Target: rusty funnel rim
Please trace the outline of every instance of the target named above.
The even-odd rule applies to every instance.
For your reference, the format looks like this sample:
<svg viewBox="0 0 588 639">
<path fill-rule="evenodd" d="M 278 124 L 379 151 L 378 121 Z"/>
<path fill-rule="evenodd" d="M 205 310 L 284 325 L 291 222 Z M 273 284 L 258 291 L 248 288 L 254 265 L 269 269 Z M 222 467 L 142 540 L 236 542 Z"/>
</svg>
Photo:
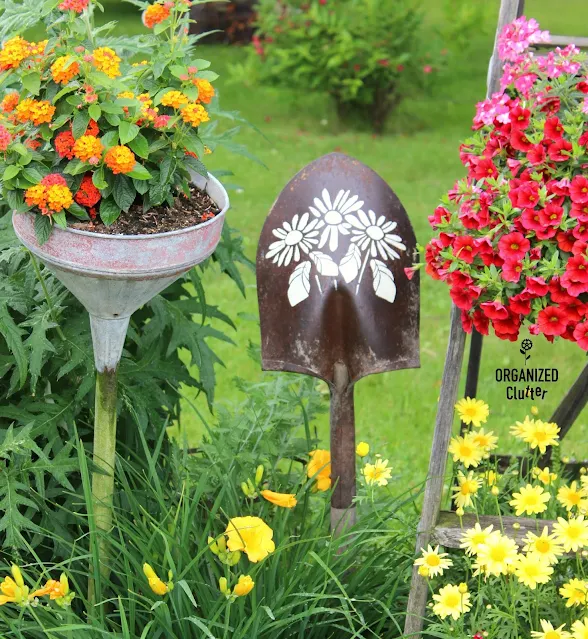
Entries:
<svg viewBox="0 0 588 639">
<path fill-rule="evenodd" d="M 134 280 L 145 280 L 172 277 L 182 274 L 211 255 L 216 248 L 220 239 L 226 212 L 230 205 L 228 194 L 222 184 L 214 177 L 210 175 L 206 178 L 193 173 L 192 182 L 207 193 L 221 210 L 213 219 L 191 227 L 155 234 L 123 235 L 111 235 L 69 228 L 63 229 L 55 227 L 48 241 L 42 245 L 38 244 L 34 230 L 35 215 L 31 213 L 13 213 L 13 226 L 20 241 L 50 268 L 82 276 L 111 279 Z"/>
</svg>

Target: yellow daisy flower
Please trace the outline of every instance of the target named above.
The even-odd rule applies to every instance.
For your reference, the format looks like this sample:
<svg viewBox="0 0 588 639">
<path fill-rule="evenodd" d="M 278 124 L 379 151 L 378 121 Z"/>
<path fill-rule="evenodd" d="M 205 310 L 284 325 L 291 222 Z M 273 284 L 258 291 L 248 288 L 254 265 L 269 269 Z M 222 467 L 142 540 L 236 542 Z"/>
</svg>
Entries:
<svg viewBox="0 0 588 639">
<path fill-rule="evenodd" d="M 533 451 L 537 447 L 542 454 L 545 453 L 548 446 L 558 446 L 559 433 L 560 429 L 555 423 L 545 422 L 539 420 L 535 420 L 532 426 L 527 433 L 524 439 L 530 446 Z"/>
<path fill-rule="evenodd" d="M 566 552 L 576 552 L 583 547 L 588 545 L 588 521 L 584 521 L 584 516 L 580 516 L 566 520 L 560 517 L 554 525 L 553 530 L 557 539 L 562 545 Z"/>
<path fill-rule="evenodd" d="M 422 548 L 422 555 L 413 564 L 417 566 L 424 566 L 427 570 L 427 575 L 431 578 L 442 575 L 444 571 L 452 566 L 453 562 L 448 557 L 448 553 L 439 553 L 439 545 L 434 549 L 429 545 L 427 549 Z"/>
<path fill-rule="evenodd" d="M 531 634 L 534 639 L 571 639 L 571 635 L 566 631 L 564 630 L 565 624 L 561 625 L 559 628 L 555 629 L 551 623 L 547 621 L 542 619 L 540 620 L 542 631 L 532 631 Z"/>
<path fill-rule="evenodd" d="M 577 481 L 573 481 L 569 486 L 561 486 L 558 491 L 557 499 L 567 510 L 569 512 L 575 508 L 581 508 L 586 506 L 585 500 L 588 496 L 586 489 L 582 486 L 578 487 Z"/>
<path fill-rule="evenodd" d="M 369 454 L 370 448 L 369 444 L 365 442 L 359 442 L 356 448 L 356 453 L 359 457 L 363 458 Z"/>
<path fill-rule="evenodd" d="M 529 484 L 521 488 L 519 493 L 514 493 L 513 498 L 509 503 L 515 510 L 517 517 L 523 514 L 538 514 L 544 512 L 547 508 L 547 503 L 550 499 L 551 495 L 545 491 L 541 486 L 534 486 Z"/>
<path fill-rule="evenodd" d="M 577 578 L 573 578 L 560 588 L 559 592 L 562 598 L 566 599 L 566 607 L 584 606 L 588 601 L 588 590 L 586 582 Z"/>
<path fill-rule="evenodd" d="M 497 448 L 498 437 L 494 435 L 493 431 L 485 432 L 484 428 L 480 428 L 478 431 L 473 434 L 473 441 L 479 446 L 486 452 L 489 452 Z"/>
<path fill-rule="evenodd" d="M 472 498 L 478 491 L 481 485 L 481 480 L 475 477 L 471 470 L 466 477 L 463 472 L 459 471 L 457 476 L 458 486 L 452 489 L 454 490 L 453 498 L 457 507 L 463 509 L 473 504 Z"/>
<path fill-rule="evenodd" d="M 523 422 L 517 421 L 515 425 L 511 427 L 510 431 L 512 435 L 521 440 L 525 440 L 531 430 L 534 426 L 535 420 L 527 416 L 526 416 Z"/>
<path fill-rule="evenodd" d="M 481 546 L 487 543 L 489 537 L 493 530 L 493 524 L 484 529 L 483 530 L 478 522 L 473 526 L 474 527 L 465 531 L 461 538 L 460 548 L 464 549 L 468 556 L 478 555 L 477 554 Z"/>
<path fill-rule="evenodd" d="M 434 604 L 433 608 L 433 612 L 441 618 L 452 617 L 455 621 L 463 614 L 469 611 L 471 607 L 470 600 L 470 596 L 469 592 L 461 593 L 459 586 L 448 584 L 440 589 L 437 594 L 433 595 Z"/>
<path fill-rule="evenodd" d="M 539 481 L 545 485 L 549 485 L 557 479 L 558 475 L 550 471 L 549 466 L 542 469 L 537 467 L 537 468 L 533 469 L 533 474 Z"/>
<path fill-rule="evenodd" d="M 519 555 L 515 565 L 515 574 L 518 580 L 532 590 L 536 588 L 538 584 L 544 584 L 548 582 L 554 570 L 549 563 L 546 558 L 536 553 L 530 553 L 526 555 Z"/>
<path fill-rule="evenodd" d="M 468 425 L 472 424 L 472 426 L 479 427 L 486 422 L 489 414 L 489 407 L 484 401 L 467 397 L 462 399 L 456 403 L 455 407 L 462 422 Z"/>
<path fill-rule="evenodd" d="M 375 464 L 366 464 L 363 469 L 362 472 L 368 485 L 375 484 L 382 486 L 386 486 L 391 476 L 392 469 L 388 467 L 388 460 L 376 459 Z"/>
<path fill-rule="evenodd" d="M 463 436 L 458 436 L 453 438 L 450 443 L 449 452 L 453 457 L 454 462 L 458 462 L 463 463 L 466 468 L 473 467 L 477 467 L 482 460 L 484 454 L 484 450 L 475 440 L 474 433 L 467 433 Z"/>
<path fill-rule="evenodd" d="M 502 534 L 499 531 L 495 531 L 489 535 L 487 542 L 480 546 L 477 557 L 476 568 L 487 575 L 500 575 L 507 574 L 509 567 L 514 565 L 518 556 L 518 550 L 516 542 L 512 539 Z"/>
<path fill-rule="evenodd" d="M 574 639 L 588 639 L 588 618 L 586 618 L 582 621 L 578 620 L 571 625 L 572 634 Z"/>
<path fill-rule="evenodd" d="M 558 559 L 563 553 L 563 549 L 554 534 L 550 534 L 546 525 L 539 536 L 529 531 L 523 541 L 525 542 L 524 551 L 530 553 L 532 552 L 542 556 L 551 564 L 557 563 Z"/>
</svg>

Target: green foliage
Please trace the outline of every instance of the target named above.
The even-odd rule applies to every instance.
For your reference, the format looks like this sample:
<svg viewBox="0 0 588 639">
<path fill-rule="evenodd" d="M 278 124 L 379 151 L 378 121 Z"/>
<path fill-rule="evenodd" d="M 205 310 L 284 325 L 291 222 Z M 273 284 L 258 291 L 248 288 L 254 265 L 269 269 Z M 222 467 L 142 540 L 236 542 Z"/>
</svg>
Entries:
<svg viewBox="0 0 588 639">
<path fill-rule="evenodd" d="M 340 116 L 356 118 L 355 125 L 368 121 L 377 132 L 381 132 L 389 114 L 409 92 L 429 85 L 435 66 L 425 56 L 426 47 L 423 43 L 422 14 L 412 0 L 348 0 L 322 3 L 317 0 L 291 0 L 287 1 L 261 0 L 258 13 L 257 35 L 246 66 L 241 66 L 237 69 L 240 76 L 258 77 L 261 82 L 298 89 L 303 92 L 311 90 L 326 91 L 334 97 Z"/>
<path fill-rule="evenodd" d="M 69 292 L 19 244 L 12 230 L 10 213 L 0 219 L 0 458 L 8 459 L 6 465 L 0 464 L 0 546 L 22 547 L 39 544 L 38 529 L 48 526 L 55 518 L 66 523 L 71 521 L 61 510 L 69 499 L 62 489 L 80 485 L 64 474 L 77 468 L 71 464 L 71 442 L 77 431 L 84 441 L 91 441 L 94 406 L 94 366 L 87 313 Z M 217 308 L 207 303 L 202 277 L 211 261 L 188 273 L 133 316 L 119 372 L 119 430 L 121 441 L 131 448 L 143 441 L 155 442 L 169 423 L 178 419 L 181 388 L 204 393 L 212 406 L 215 383 L 215 368 L 223 363 L 214 352 L 213 343 L 232 341 L 219 327 L 234 328 L 231 319 Z M 217 258 L 221 268 L 244 290 L 237 264 L 251 265 L 241 251 L 241 237 L 226 225 Z M 209 324 L 212 318 L 216 322 L 214 330 Z M 188 349 L 187 358 L 178 351 Z"/>
<path fill-rule="evenodd" d="M 195 456 L 174 447 L 165 452 L 158 441 L 150 445 L 144 440 L 118 458 L 114 530 L 106 537 L 111 548 L 111 575 L 96 582 L 96 607 L 91 607 L 85 593 L 96 533 L 88 527 L 89 477 L 83 447 L 79 447 L 85 499 L 80 493 L 73 516 L 78 523 L 78 535 L 72 540 L 53 527 L 43 532 L 41 545 L 55 549 L 49 561 L 27 553 L 0 558 L 0 574 L 7 571 L 10 561 L 19 559 L 31 588 L 65 571 L 76 596 L 71 609 L 62 609 L 45 599 L 41 606 L 20 608 L 13 603 L 0 607 L 0 623 L 6 639 L 14 639 L 24 633 L 28 639 L 40 639 L 49 627 L 54 637 L 119 637 L 127 639 L 198 639 L 207 638 L 255 639 L 352 639 L 400 636 L 411 562 L 413 518 L 402 514 L 403 503 L 378 488 L 359 503 L 359 522 L 353 530 L 335 540 L 329 533 L 329 492 L 314 492 L 306 472 L 307 453 L 317 445 L 310 428 L 322 403 L 313 379 L 282 374 L 269 376 L 258 384 L 240 383 L 247 399 L 233 411 L 222 411 L 218 425 L 206 424 L 208 436 Z M 226 565 L 209 548 L 209 537 L 221 541 L 229 518 L 248 515 L 259 517 L 273 529 L 276 548 L 266 559 L 252 564 L 243 553 L 236 565 Z M 250 575 L 256 585 L 250 595 L 236 599 L 226 599 L 219 590 L 219 579 L 225 576 L 231 589 L 240 575 Z M 260 486 L 296 494 L 299 502 L 293 510 L 277 508 L 257 495 Z M 171 579 L 174 589 L 161 597 L 150 590 L 142 568 L 147 561 L 165 583 Z M 256 482 L 257 492 L 246 497 L 240 483 L 254 478 L 259 464 L 264 466 L 264 477 Z"/>
</svg>

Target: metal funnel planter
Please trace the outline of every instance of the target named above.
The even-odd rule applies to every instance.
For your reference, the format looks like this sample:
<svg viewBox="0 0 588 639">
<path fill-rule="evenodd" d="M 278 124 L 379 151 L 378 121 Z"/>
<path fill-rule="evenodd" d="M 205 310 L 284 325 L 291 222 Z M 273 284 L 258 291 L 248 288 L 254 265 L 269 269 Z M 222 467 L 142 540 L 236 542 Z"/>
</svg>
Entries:
<svg viewBox="0 0 588 639">
<path fill-rule="evenodd" d="M 55 227 L 48 241 L 41 246 L 37 242 L 34 229 L 34 214 L 13 214 L 13 226 L 20 241 L 45 264 L 85 307 L 90 316 L 95 362 L 97 371 L 94 441 L 94 463 L 107 474 L 94 474 L 92 483 L 95 521 L 97 528 L 107 532 L 111 528 L 116 434 L 116 375 L 130 318 L 133 312 L 149 301 L 192 267 L 202 262 L 213 253 L 219 242 L 229 201 L 226 191 L 216 178 L 193 175 L 194 184 L 205 191 L 222 210 L 211 220 L 193 227 L 154 235 L 110 235 Z M 108 568 L 103 564 L 101 572 L 108 574 Z"/>
</svg>

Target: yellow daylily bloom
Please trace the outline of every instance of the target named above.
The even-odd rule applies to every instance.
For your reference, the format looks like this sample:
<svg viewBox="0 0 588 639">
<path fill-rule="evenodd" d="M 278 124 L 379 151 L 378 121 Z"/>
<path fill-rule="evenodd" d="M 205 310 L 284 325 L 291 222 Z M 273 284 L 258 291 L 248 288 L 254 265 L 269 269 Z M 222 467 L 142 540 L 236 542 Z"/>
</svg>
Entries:
<svg viewBox="0 0 588 639">
<path fill-rule="evenodd" d="M 233 594 L 238 597 L 245 596 L 253 590 L 255 583 L 249 575 L 241 575 L 238 580 L 238 583 L 234 587 Z"/>
</svg>

